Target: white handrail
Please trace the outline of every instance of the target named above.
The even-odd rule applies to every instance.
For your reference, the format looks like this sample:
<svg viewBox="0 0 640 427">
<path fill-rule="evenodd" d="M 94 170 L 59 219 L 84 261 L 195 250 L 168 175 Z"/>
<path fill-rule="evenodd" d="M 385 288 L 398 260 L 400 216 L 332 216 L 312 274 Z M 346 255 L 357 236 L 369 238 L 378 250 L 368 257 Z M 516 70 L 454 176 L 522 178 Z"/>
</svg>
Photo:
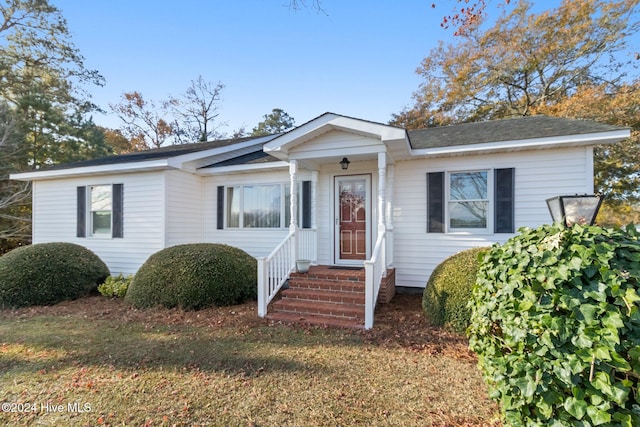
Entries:
<svg viewBox="0 0 640 427">
<path fill-rule="evenodd" d="M 293 229 L 282 242 L 266 257 L 257 258 L 258 276 L 258 315 L 261 317 L 266 317 L 268 304 L 275 296 L 284 284 L 295 267 L 294 257 L 292 255 L 295 249 L 295 241 L 296 233 Z"/>
<path fill-rule="evenodd" d="M 296 260 L 305 259 L 315 263 L 317 259 L 316 240 L 316 229 L 297 229 L 291 231 L 279 245 L 266 257 L 257 258 L 258 278 L 258 316 L 265 317 L 267 313 L 268 304 L 272 301 L 289 277 L 291 272 L 294 271 Z"/>
<path fill-rule="evenodd" d="M 377 240 L 371 258 L 364 262 L 365 272 L 365 329 L 372 329 L 374 321 L 374 313 L 382 279 L 386 274 L 386 231 L 383 226 L 379 228 Z"/>
</svg>

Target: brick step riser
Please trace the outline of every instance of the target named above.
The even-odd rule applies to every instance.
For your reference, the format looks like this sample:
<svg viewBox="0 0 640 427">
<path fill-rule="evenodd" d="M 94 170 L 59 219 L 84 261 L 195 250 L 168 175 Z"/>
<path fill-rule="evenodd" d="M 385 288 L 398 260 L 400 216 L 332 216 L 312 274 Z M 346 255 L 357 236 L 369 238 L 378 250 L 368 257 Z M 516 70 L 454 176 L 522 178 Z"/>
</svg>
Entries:
<svg viewBox="0 0 640 427">
<path fill-rule="evenodd" d="M 293 313 L 284 313 L 280 312 L 276 313 L 272 313 L 267 314 L 267 318 L 276 321 L 291 323 L 298 323 L 337 327 L 354 329 L 364 329 L 364 322 L 360 319 L 355 320 L 333 317 L 307 315 L 303 316 Z"/>
<path fill-rule="evenodd" d="M 300 305 L 299 301 L 281 299 L 273 304 L 272 311 L 275 313 L 288 313 L 300 315 L 318 315 L 334 317 L 341 319 L 349 319 L 356 320 L 364 318 L 364 307 L 352 306 L 344 304 L 326 304 L 319 303 L 313 306 L 309 306 L 305 304 Z"/>
<path fill-rule="evenodd" d="M 354 282 L 336 281 L 337 282 L 318 281 L 302 281 L 295 279 L 290 279 L 288 285 L 290 289 L 298 289 L 321 290 L 339 292 L 360 293 L 364 294 L 365 290 L 365 285 Z"/>
<path fill-rule="evenodd" d="M 365 277 L 360 278 L 352 277 L 354 278 L 336 277 L 317 276 L 299 275 L 291 274 L 290 278 L 291 280 L 310 281 L 315 281 L 338 282 L 343 282 L 360 283 L 365 284 Z"/>
<path fill-rule="evenodd" d="M 342 312 L 338 311 L 334 312 L 328 312 L 322 311 L 314 312 L 310 312 L 302 310 L 279 310 L 272 313 L 279 313 L 296 315 L 301 317 L 310 316 L 323 316 L 340 320 L 344 320 L 356 322 L 360 322 L 364 317 L 364 313 L 357 315 Z"/>
<path fill-rule="evenodd" d="M 326 302 L 346 304 L 358 305 L 365 306 L 365 299 L 364 294 L 360 295 L 347 295 L 343 296 L 337 295 L 319 295 L 299 294 L 294 292 L 282 291 L 282 299 L 297 300 L 320 302 Z"/>
</svg>

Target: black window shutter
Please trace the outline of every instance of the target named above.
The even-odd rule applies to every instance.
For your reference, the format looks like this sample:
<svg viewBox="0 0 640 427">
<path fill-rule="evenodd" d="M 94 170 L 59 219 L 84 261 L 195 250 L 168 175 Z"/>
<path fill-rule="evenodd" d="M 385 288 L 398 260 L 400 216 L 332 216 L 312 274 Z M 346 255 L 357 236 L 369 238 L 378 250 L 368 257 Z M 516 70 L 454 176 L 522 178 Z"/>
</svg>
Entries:
<svg viewBox="0 0 640 427">
<path fill-rule="evenodd" d="M 86 237 L 86 209 L 87 205 L 86 188 L 85 186 L 77 187 L 77 237 Z"/>
<path fill-rule="evenodd" d="M 216 209 L 217 215 L 217 229 L 224 229 L 224 194 L 225 186 L 218 186 L 217 189 L 217 211 Z"/>
<path fill-rule="evenodd" d="M 113 184 L 112 189 L 112 194 L 113 198 L 112 205 L 113 224 L 112 237 L 115 238 L 123 238 L 123 184 Z"/>
<path fill-rule="evenodd" d="M 494 233 L 512 233 L 515 231 L 514 210 L 515 188 L 515 172 L 514 168 L 506 168 L 504 169 L 495 169 L 494 174 L 495 200 L 494 213 Z"/>
<path fill-rule="evenodd" d="M 431 232 L 444 233 L 444 172 L 434 172 L 432 173 L 427 173 L 427 231 Z"/>
<path fill-rule="evenodd" d="M 303 181 L 301 189 L 302 216 L 301 223 L 302 228 L 311 228 L 311 181 Z"/>
</svg>

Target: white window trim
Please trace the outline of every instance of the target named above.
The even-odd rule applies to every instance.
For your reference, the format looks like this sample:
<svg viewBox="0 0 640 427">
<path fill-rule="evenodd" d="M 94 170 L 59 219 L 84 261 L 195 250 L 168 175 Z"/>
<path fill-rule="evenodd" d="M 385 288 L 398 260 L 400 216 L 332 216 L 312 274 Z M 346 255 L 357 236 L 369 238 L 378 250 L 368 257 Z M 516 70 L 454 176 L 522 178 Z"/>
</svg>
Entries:
<svg viewBox="0 0 640 427">
<path fill-rule="evenodd" d="M 495 203 L 494 184 L 494 177 L 495 173 L 493 168 L 484 168 L 480 169 L 445 170 L 445 232 L 452 234 L 493 234 L 494 226 L 494 207 Z M 450 226 L 451 222 L 450 213 L 450 204 L 457 201 L 451 199 L 450 187 L 452 174 L 465 173 L 473 173 L 476 172 L 487 172 L 487 197 L 488 205 L 487 212 L 486 227 L 482 228 L 454 228 Z"/>
<path fill-rule="evenodd" d="M 287 214 L 290 207 L 286 205 L 286 199 L 285 186 L 290 185 L 290 182 L 284 182 L 281 181 L 277 182 L 246 183 L 242 184 L 230 184 L 224 186 L 224 229 L 236 231 L 239 230 L 280 230 L 287 229 L 290 224 L 286 220 Z M 280 202 L 280 227 L 244 227 L 244 217 L 243 213 L 244 205 L 244 187 L 264 186 L 262 185 L 279 185 L 281 193 Z M 238 227 L 233 227 L 229 226 L 229 203 L 228 188 L 239 188 L 240 190 Z M 298 203 L 298 221 L 302 216 L 302 203 Z M 301 194 L 301 181 L 297 182 L 298 189 L 297 193 L 299 198 Z"/>
</svg>

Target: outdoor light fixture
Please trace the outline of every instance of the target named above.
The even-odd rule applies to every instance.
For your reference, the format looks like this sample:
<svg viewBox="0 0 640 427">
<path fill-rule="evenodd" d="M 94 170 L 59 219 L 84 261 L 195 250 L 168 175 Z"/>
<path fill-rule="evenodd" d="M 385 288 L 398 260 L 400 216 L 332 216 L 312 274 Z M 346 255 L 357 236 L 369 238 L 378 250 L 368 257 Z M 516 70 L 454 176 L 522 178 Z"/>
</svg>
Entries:
<svg viewBox="0 0 640 427">
<path fill-rule="evenodd" d="M 546 200 L 550 213 L 554 222 L 560 222 L 569 227 L 575 224 L 586 225 L 593 225 L 603 199 L 597 195 L 588 195 L 576 195 L 558 196 L 550 198 Z"/>
<path fill-rule="evenodd" d="M 345 157 L 344 156 L 340 163 L 342 170 L 347 170 L 351 162 Z"/>
</svg>

